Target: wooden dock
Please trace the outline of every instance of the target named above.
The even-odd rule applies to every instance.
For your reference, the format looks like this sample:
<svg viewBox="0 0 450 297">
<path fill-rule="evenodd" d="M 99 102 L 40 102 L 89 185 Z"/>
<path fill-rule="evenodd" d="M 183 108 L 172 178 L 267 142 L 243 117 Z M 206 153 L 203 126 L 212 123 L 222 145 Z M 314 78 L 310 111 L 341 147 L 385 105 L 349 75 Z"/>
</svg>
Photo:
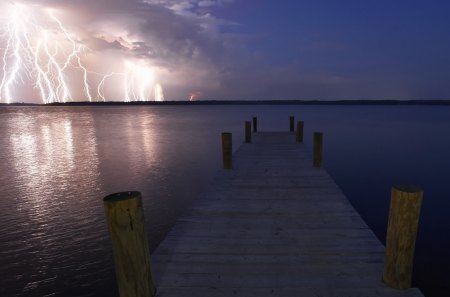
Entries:
<svg viewBox="0 0 450 297">
<path fill-rule="evenodd" d="M 181 217 L 152 256 L 152 270 L 159 297 L 188 297 L 203 296 L 207 297 L 240 296 L 284 296 L 320 297 L 423 296 L 418 289 L 396 290 L 389 288 L 382 282 L 384 247 L 354 209 L 342 192 L 324 169 L 312 167 L 312 157 L 303 144 L 296 143 L 294 133 L 260 132 L 252 135 L 252 144 L 242 144 L 233 156 L 233 170 L 220 170 L 209 186 L 186 213 Z"/>
</svg>

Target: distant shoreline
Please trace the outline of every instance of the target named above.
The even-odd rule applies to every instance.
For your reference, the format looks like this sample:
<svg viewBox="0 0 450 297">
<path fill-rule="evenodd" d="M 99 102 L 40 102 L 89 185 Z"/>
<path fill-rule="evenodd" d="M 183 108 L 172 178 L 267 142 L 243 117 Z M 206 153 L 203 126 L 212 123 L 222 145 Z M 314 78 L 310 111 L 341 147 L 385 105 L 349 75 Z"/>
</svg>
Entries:
<svg viewBox="0 0 450 297">
<path fill-rule="evenodd" d="M 450 105 L 450 100 L 200 100 L 196 101 L 163 101 L 159 102 L 155 101 L 121 102 L 78 102 L 56 103 L 43 104 L 25 103 L 0 103 L 0 106 L 147 106 L 184 105 L 188 106 L 197 105 L 429 105 L 433 106 L 440 105 Z"/>
</svg>

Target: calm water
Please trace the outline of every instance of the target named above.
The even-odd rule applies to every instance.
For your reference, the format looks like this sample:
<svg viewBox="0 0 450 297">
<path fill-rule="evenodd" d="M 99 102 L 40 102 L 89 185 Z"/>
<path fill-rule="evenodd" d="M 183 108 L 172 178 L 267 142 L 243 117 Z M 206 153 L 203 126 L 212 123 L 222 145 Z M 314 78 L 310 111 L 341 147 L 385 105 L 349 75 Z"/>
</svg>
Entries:
<svg viewBox="0 0 450 297">
<path fill-rule="evenodd" d="M 157 246 L 181 212 L 186 209 L 220 166 L 220 132 L 233 131 L 235 149 L 243 141 L 243 122 L 257 114 L 259 130 L 287 130 L 288 115 L 305 120 L 306 145 L 310 148 L 313 131 L 324 131 L 325 166 L 378 237 L 384 242 L 391 185 L 399 183 L 414 183 L 423 187 L 425 192 L 417 246 L 414 282 L 429 296 L 446 296 L 450 286 L 446 282 L 450 276 L 450 201 L 447 186 L 450 176 L 450 107 L 340 106 L 160 106 L 149 107 L 1 107 L 0 113 L 0 296 L 118 296 L 116 286 L 110 245 L 101 200 L 105 195 L 118 191 L 137 190 L 143 193 L 147 228 L 153 250 Z"/>
</svg>

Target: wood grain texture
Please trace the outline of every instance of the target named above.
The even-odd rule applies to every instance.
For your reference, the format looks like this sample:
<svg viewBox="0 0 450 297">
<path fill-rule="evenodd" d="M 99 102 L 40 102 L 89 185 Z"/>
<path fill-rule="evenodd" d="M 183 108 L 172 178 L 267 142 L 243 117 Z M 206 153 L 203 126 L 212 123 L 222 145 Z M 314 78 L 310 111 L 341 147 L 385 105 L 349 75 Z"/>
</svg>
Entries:
<svg viewBox="0 0 450 297">
<path fill-rule="evenodd" d="M 144 218 L 141 195 L 139 192 L 124 192 L 110 195 L 104 198 L 104 206 L 113 249 L 114 260 L 120 297 L 144 297 L 155 296 L 156 289 L 153 283 L 151 271 L 150 258 L 147 235 L 145 229 Z"/>
<path fill-rule="evenodd" d="M 220 170 L 194 203 L 178 220 L 163 242 L 158 247 L 152 257 L 158 291 L 158 296 L 176 297 L 187 296 L 259 296 L 369 297 L 374 296 L 424 297 L 418 289 L 395 290 L 385 285 L 382 280 L 384 247 L 354 209 L 340 189 L 323 168 L 314 168 L 311 163 L 311 156 L 304 144 L 296 142 L 296 134 L 288 132 L 259 132 L 252 135 L 252 143 L 240 146 L 233 156 L 233 170 Z"/>
<path fill-rule="evenodd" d="M 417 187 L 409 186 L 394 186 L 392 189 L 386 244 L 385 261 L 383 277 L 384 282 L 391 287 L 401 289 L 406 289 L 411 287 L 413 267 L 415 245 L 422 201 L 423 191 Z"/>
</svg>

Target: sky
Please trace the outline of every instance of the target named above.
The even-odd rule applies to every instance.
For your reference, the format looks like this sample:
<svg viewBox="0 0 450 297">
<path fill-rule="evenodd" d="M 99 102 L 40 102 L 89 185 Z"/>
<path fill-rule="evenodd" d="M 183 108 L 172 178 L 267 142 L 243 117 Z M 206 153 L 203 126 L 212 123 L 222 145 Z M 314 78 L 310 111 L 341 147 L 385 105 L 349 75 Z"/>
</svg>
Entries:
<svg viewBox="0 0 450 297">
<path fill-rule="evenodd" d="M 42 102 L 79 100 L 83 101 L 112 100 L 269 100 L 318 99 L 322 100 L 365 99 L 450 99 L 450 2 L 438 0 L 425 1 L 413 0 L 358 0 L 171 0 L 32 0 L 12 1 L 0 0 L 0 48 L 1 102 L 14 101 Z M 12 11 L 19 5 L 19 20 L 26 21 L 22 27 L 11 21 Z M 24 37 L 10 38 L 20 29 L 26 27 Z M 14 69 L 20 62 L 23 67 Z M 24 44 L 27 35 L 31 39 Z"/>
</svg>

